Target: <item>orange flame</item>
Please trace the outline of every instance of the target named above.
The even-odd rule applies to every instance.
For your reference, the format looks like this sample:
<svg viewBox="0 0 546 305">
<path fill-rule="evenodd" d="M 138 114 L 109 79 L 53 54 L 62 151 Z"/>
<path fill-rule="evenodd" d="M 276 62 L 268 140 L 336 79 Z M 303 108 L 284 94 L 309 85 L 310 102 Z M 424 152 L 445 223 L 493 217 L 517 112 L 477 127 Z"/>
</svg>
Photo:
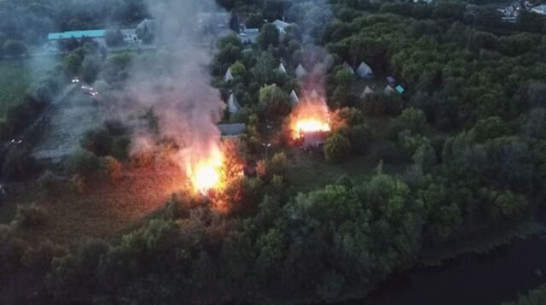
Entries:
<svg viewBox="0 0 546 305">
<path fill-rule="evenodd" d="M 210 191 L 222 188 L 223 182 L 222 174 L 224 162 L 222 153 L 219 149 L 215 149 L 211 154 L 211 156 L 205 158 L 201 158 L 189 168 L 189 176 L 195 191 L 205 195 Z"/>
<path fill-rule="evenodd" d="M 301 139 L 305 133 L 320 132 L 327 132 L 331 131 L 329 110 L 323 99 L 310 99 L 308 100 L 304 100 L 296 106 L 291 116 L 290 123 L 290 128 L 292 132 L 292 136 L 294 140 Z"/>
</svg>

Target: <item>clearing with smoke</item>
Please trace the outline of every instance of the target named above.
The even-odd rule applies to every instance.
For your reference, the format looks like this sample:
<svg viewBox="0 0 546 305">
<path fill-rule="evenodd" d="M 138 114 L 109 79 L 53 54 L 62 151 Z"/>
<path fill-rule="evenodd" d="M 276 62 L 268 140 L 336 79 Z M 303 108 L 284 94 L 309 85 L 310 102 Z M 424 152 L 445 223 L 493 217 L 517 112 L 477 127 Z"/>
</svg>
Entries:
<svg viewBox="0 0 546 305">
<path fill-rule="evenodd" d="M 117 304 L 148 305 L 312 304 L 423 305 L 545 305 L 545 241 L 546 122 L 546 16 L 542 0 L 514 1 L 465 0 L 389 1 L 362 0 L 0 0 L 0 304 L 93 305 Z"/>
</svg>

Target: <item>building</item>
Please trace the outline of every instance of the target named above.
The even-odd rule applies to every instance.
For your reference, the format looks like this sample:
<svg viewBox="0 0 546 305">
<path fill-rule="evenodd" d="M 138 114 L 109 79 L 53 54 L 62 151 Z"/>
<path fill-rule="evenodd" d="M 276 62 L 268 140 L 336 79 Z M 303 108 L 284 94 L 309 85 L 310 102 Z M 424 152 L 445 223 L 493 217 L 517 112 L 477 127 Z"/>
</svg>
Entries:
<svg viewBox="0 0 546 305">
<path fill-rule="evenodd" d="M 372 89 L 368 86 L 367 85 L 360 96 L 360 98 L 364 98 L 374 93 L 374 90 Z"/>
<path fill-rule="evenodd" d="M 106 46 L 106 37 L 107 29 L 98 29 L 96 30 L 69 31 L 62 32 L 50 33 L 48 35 L 48 39 L 49 43 L 72 39 L 76 39 L 79 41 L 84 38 L 89 38 L 96 42 L 102 46 Z"/>
<path fill-rule="evenodd" d="M 286 34 L 286 30 L 291 24 L 288 23 L 278 19 L 272 22 L 272 23 L 278 30 L 280 35 L 282 36 Z"/>
<path fill-rule="evenodd" d="M 243 27 L 241 31 L 237 35 L 240 41 L 244 44 L 252 44 L 256 43 L 260 30 L 257 28 L 249 28 Z"/>
<path fill-rule="evenodd" d="M 350 72 L 352 73 L 350 74 L 354 74 L 354 71 L 352 67 L 346 62 L 344 62 L 342 66 L 342 68 Z"/>
<path fill-rule="evenodd" d="M 293 106 L 299 103 L 299 98 L 294 90 L 292 90 L 289 97 L 290 98 L 290 102 L 292 106 Z"/>
<path fill-rule="evenodd" d="M 368 79 L 373 77 L 373 71 L 369 65 L 364 62 L 361 62 L 356 71 L 357 75 L 359 75 L 361 78 Z"/>
<path fill-rule="evenodd" d="M 237 123 L 235 124 L 218 124 L 217 126 L 220 131 L 223 138 L 228 138 L 237 137 L 245 133 L 246 129 L 246 125 L 243 123 Z"/>
<path fill-rule="evenodd" d="M 228 68 L 224 76 L 224 80 L 225 82 L 229 82 L 233 80 L 234 78 L 232 74 L 232 72 L 231 68 L 232 67 Z"/>
<path fill-rule="evenodd" d="M 295 72 L 296 77 L 298 78 L 302 78 L 306 76 L 307 76 L 308 72 L 305 69 L 301 64 L 299 64 L 296 69 Z"/>
<path fill-rule="evenodd" d="M 136 32 L 136 29 L 121 29 L 120 32 L 122 33 L 124 42 L 128 44 L 136 44 L 141 42 Z"/>
<path fill-rule="evenodd" d="M 279 72 L 283 73 L 281 74 L 286 74 L 287 72 L 283 64 L 281 62 L 278 68 Z"/>
<path fill-rule="evenodd" d="M 325 143 L 329 133 L 327 132 L 307 132 L 302 134 L 302 144 L 303 148 L 308 149 L 322 149 Z"/>
<path fill-rule="evenodd" d="M 241 107 L 237 99 L 233 93 L 232 92 L 228 100 L 228 110 L 230 114 L 234 114 L 240 111 Z"/>
<path fill-rule="evenodd" d="M 531 11 L 532 12 L 542 15 L 546 15 L 546 4 L 543 4 L 532 8 Z"/>
<path fill-rule="evenodd" d="M 394 88 L 392 86 L 388 85 L 386 85 L 383 91 L 384 94 L 387 95 L 391 95 L 392 93 L 396 92 Z"/>
</svg>

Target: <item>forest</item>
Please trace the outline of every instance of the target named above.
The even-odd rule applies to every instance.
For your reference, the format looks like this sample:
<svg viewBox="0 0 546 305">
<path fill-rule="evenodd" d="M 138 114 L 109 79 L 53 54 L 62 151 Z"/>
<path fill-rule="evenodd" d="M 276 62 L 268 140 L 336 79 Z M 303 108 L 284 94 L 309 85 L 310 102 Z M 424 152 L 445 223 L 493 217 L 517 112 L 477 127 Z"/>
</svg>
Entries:
<svg viewBox="0 0 546 305">
<path fill-rule="evenodd" d="M 238 179 L 225 195 L 230 213 L 218 212 L 209 199 L 177 194 L 141 225 L 117 237 L 85 240 L 78 248 L 67 248 L 48 241 L 32 245 L 16 232 L 39 228 L 44 216 L 38 208 L 20 208 L 12 225 L 0 225 L 0 282 L 12 282 L 0 291 L 13 296 L 14 304 L 296 304 L 312 302 L 334 302 L 362 298 L 393 274 L 433 260 L 447 259 L 463 252 L 470 243 L 488 244 L 492 236 L 508 238 L 530 223 L 542 224 L 546 183 L 546 17 L 523 12 L 513 24 L 504 23 L 495 8 L 488 1 L 380 2 L 362 0 L 300 1 L 241 1 L 216 1 L 250 27 L 262 27 L 255 46 L 244 45 L 234 34 L 220 39 L 209 72 L 225 101 L 232 92 L 242 104 L 240 113 L 225 116 L 224 122 L 247 123 L 239 153 L 243 159 L 259 163 L 257 177 Z M 276 71 L 281 62 L 292 72 L 299 64 L 309 68 L 329 58 L 333 63 L 323 76 L 328 106 L 340 121 L 324 145 L 324 164 L 352 164 L 361 158 L 370 158 L 375 162 L 372 169 L 360 176 L 347 175 L 303 192 L 291 172 L 291 152 L 282 128 L 290 111 L 289 93 L 293 90 L 301 94 L 296 76 Z M 115 20 L 121 24 L 135 23 L 149 15 L 141 1 L 98 1 L 91 10 L 78 0 L 70 2 L 69 14 L 51 4 L 0 2 L 0 46 L 3 38 L 29 41 L 10 26 L 32 23 L 24 37 L 39 36 L 38 30 L 57 28 L 67 30 L 98 26 Z M 82 143 L 83 152 L 70 158 L 66 168 L 83 179 L 97 179 L 101 169 L 115 175 L 120 162 L 139 162 L 127 154 L 128 141 L 123 123 L 109 122 L 98 130 L 90 131 Z M 149 60 L 150 54 L 118 54 L 108 57 L 90 43 L 72 49 L 57 69 L 68 79 L 82 70 L 91 83 L 101 76 L 115 87 L 125 82 L 130 61 Z M 376 87 L 383 87 L 382 79 L 393 76 L 406 90 L 402 94 L 390 95 L 380 89 L 363 97 L 361 81 L 343 65 L 357 66 L 363 61 L 373 68 Z M 41 24 L 46 19 L 12 20 L 14 9 L 45 13 L 55 24 Z M 271 21 L 283 18 L 294 24 L 281 39 Z M 276 143 L 270 158 L 262 158 L 263 141 Z M 535 291 L 517 304 L 531 304 L 531 298 L 540 299 L 540 291 Z M 41 176 L 43 186 L 53 188 L 54 178 Z M 229 67 L 235 79 L 226 82 L 222 77 Z M 22 164 L 12 171 L 28 172 Z M 145 118 L 153 125 L 153 112 Z M 268 131 L 267 125 L 273 125 L 276 131 Z"/>
</svg>

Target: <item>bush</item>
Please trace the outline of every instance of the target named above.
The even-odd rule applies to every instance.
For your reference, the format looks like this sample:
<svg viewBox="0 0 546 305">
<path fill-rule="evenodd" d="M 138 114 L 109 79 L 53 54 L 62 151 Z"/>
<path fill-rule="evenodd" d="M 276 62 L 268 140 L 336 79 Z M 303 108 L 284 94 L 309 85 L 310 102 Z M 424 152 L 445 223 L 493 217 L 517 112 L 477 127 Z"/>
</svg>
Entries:
<svg viewBox="0 0 546 305">
<path fill-rule="evenodd" d="M 17 40 L 11 40 L 11 39 L 4 42 L 3 49 L 4 54 L 14 56 L 22 55 L 22 54 L 26 53 L 27 49 L 25 44 L 21 41 Z"/>
<path fill-rule="evenodd" d="M 66 249 L 58 245 L 54 244 L 51 241 L 47 240 L 34 247 L 28 248 L 21 259 L 22 264 L 27 267 L 43 270 L 49 270 L 49 269 L 54 258 L 64 257 L 67 253 Z"/>
<path fill-rule="evenodd" d="M 84 177 L 90 177 L 96 175 L 100 167 L 100 159 L 94 154 L 90 152 L 86 151 L 79 151 L 71 156 L 67 161 L 66 166 L 70 174 L 76 174 L 80 175 Z"/>
<path fill-rule="evenodd" d="M 114 158 L 110 156 L 107 156 L 101 160 L 101 168 L 104 176 L 112 180 L 116 180 L 120 178 L 122 173 L 122 166 L 120 162 Z"/>
<path fill-rule="evenodd" d="M 2 168 L 2 175 L 4 179 L 13 181 L 16 180 L 23 180 L 28 178 L 32 176 L 39 169 L 34 159 L 29 156 L 29 152 L 25 150 L 17 149 L 13 149 L 8 152 L 4 159 L 4 162 Z"/>
<path fill-rule="evenodd" d="M 327 139 L 325 144 L 324 149 L 325 156 L 327 161 L 335 163 L 342 161 L 344 157 L 348 155 L 351 149 L 351 145 L 349 140 L 344 136 L 339 133 L 335 133 Z"/>
<path fill-rule="evenodd" d="M 269 172 L 270 172 L 277 175 L 282 175 L 284 172 L 286 166 L 286 162 L 287 160 L 286 155 L 282 152 L 280 153 L 275 153 L 271 161 L 270 168 Z"/>
<path fill-rule="evenodd" d="M 27 229 L 36 228 L 44 224 L 47 220 L 47 214 L 45 209 L 41 206 L 39 206 L 34 203 L 30 205 L 24 205 L 26 206 L 20 205 L 18 206 L 16 215 L 12 224 L 17 228 Z"/>
<path fill-rule="evenodd" d="M 372 133 L 369 127 L 365 124 L 361 124 L 353 127 L 349 132 L 349 138 L 353 151 L 357 153 L 364 153 L 367 151 L 371 141 L 372 141 Z"/>
<path fill-rule="evenodd" d="M 51 195 L 53 195 L 57 194 L 61 191 L 64 180 L 59 177 L 50 171 L 47 171 L 42 174 L 38 180 L 38 182 L 41 188 L 42 188 Z"/>
</svg>

